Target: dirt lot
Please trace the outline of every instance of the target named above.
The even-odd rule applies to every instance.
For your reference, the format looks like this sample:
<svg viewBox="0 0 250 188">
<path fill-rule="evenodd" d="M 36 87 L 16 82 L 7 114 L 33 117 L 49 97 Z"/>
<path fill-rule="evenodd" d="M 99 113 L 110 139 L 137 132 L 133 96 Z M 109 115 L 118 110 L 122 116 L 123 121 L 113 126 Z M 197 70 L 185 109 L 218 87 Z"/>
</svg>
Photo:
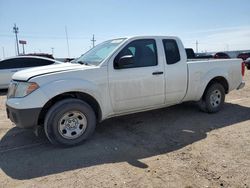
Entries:
<svg viewBox="0 0 250 188">
<path fill-rule="evenodd" d="M 223 110 L 216 114 L 208 114 L 200 112 L 195 105 L 191 103 L 183 104 L 168 108 L 111 119 L 101 123 L 92 139 L 82 145 L 72 148 L 56 148 L 49 144 L 44 135 L 36 138 L 31 131 L 18 129 L 12 126 L 10 122 L 6 117 L 4 105 L 6 98 L 3 92 L 0 97 L 0 175 L 0 187 L 102 187 L 183 187 L 187 188 L 196 187 L 250 187 L 250 70 L 245 77 L 247 85 L 243 90 L 233 92 L 226 97 L 227 102 Z"/>
</svg>

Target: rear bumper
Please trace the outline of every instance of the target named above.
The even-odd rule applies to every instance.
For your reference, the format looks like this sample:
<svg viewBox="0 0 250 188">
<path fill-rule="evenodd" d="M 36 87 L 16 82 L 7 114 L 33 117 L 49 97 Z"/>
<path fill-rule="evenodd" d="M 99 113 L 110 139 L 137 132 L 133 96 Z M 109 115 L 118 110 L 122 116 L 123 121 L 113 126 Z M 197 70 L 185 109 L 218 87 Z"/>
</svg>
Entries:
<svg viewBox="0 0 250 188">
<path fill-rule="evenodd" d="M 31 128 L 37 125 L 40 112 L 41 112 L 41 108 L 23 109 L 16 109 L 11 107 L 7 105 L 6 104 L 6 109 L 8 118 L 18 127 L 23 128 Z"/>
<path fill-rule="evenodd" d="M 237 90 L 244 88 L 245 84 L 245 82 L 243 80 L 237 88 Z"/>
</svg>

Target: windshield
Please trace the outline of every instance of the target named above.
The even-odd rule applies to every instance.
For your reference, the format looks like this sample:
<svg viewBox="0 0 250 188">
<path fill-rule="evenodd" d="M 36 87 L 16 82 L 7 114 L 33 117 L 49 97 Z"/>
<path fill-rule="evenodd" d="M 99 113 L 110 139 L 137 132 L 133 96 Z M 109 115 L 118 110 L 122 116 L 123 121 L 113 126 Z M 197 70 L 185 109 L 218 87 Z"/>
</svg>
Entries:
<svg viewBox="0 0 250 188">
<path fill-rule="evenodd" d="M 78 58 L 70 62 L 74 63 L 78 63 L 88 65 L 93 65 L 97 66 L 98 65 L 114 51 L 124 40 L 125 39 L 116 39 L 112 40 L 106 41 L 96 46 Z"/>
</svg>

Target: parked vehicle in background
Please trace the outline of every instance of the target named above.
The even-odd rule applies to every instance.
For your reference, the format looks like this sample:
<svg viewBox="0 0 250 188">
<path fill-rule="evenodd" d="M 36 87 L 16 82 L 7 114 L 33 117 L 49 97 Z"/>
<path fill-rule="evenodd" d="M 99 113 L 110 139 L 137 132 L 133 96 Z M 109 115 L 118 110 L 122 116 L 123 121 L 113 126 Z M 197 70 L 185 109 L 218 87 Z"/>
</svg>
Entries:
<svg viewBox="0 0 250 188">
<path fill-rule="evenodd" d="M 8 88 L 10 82 L 13 74 L 18 71 L 29 68 L 34 67 L 49 65 L 57 63 L 59 63 L 60 62 L 47 58 L 31 56 L 18 56 L 16 57 L 8 58 L 1 61 L 0 62 L 0 89 L 4 89 Z"/>
<path fill-rule="evenodd" d="M 204 53 L 206 54 L 204 54 L 198 53 L 196 55 L 196 59 L 208 59 L 213 58 L 213 55 L 209 54 Z"/>
<path fill-rule="evenodd" d="M 242 82 L 245 66 L 240 59 L 220 60 L 187 60 L 187 56 L 181 40 L 177 37 L 159 36 L 139 36 L 135 37 L 122 38 L 106 41 L 96 46 L 71 63 L 66 63 L 58 65 L 53 65 L 21 71 L 13 75 L 13 80 L 9 88 L 6 105 L 8 117 L 20 128 L 35 128 L 37 124 L 43 127 L 47 137 L 52 144 L 59 144 L 68 146 L 78 144 L 89 138 L 95 130 L 96 123 L 112 117 L 165 107 L 188 101 L 199 101 L 200 107 L 203 111 L 210 113 L 218 112 L 223 107 L 225 95 L 233 90 L 243 88 L 246 83 Z"/>
<path fill-rule="evenodd" d="M 21 54 L 18 56 L 30 56 L 43 57 L 51 59 L 55 59 L 52 54 L 42 53 L 30 53 L 28 54 Z"/>
<path fill-rule="evenodd" d="M 217 52 L 214 56 L 215 59 L 228 59 L 231 57 L 229 55 L 223 52 Z"/>
<path fill-rule="evenodd" d="M 54 58 L 57 60 L 61 62 L 68 63 L 66 62 L 70 62 L 74 60 L 74 58 Z"/>
<path fill-rule="evenodd" d="M 250 57 L 250 52 L 242 52 L 244 53 L 240 53 L 237 57 L 237 58 L 241 58 L 241 59 L 245 60 Z"/>
<path fill-rule="evenodd" d="M 195 59 L 196 57 L 196 56 L 193 49 L 191 48 L 185 48 L 186 53 L 187 55 L 187 59 Z"/>
<path fill-rule="evenodd" d="M 201 53 L 203 54 L 200 53 L 196 54 L 192 48 L 185 48 L 186 53 L 187 55 L 187 59 L 206 59 L 213 58 L 213 56 L 212 55 L 208 55 L 204 53 L 205 54 Z"/>
<path fill-rule="evenodd" d="M 249 71 L 250 69 L 250 57 L 246 59 L 245 61 L 245 65 Z"/>
</svg>

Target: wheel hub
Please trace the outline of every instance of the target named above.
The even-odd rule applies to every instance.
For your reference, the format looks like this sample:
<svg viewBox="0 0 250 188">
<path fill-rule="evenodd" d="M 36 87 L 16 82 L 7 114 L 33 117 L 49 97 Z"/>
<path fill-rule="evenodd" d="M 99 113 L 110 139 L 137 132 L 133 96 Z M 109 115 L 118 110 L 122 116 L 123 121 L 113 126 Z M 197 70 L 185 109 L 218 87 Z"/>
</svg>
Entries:
<svg viewBox="0 0 250 188">
<path fill-rule="evenodd" d="M 215 106 L 215 108 L 219 106 L 221 102 L 221 97 L 222 95 L 220 91 L 218 90 L 214 90 L 211 95 L 210 98 L 210 103 L 214 108 Z"/>
<path fill-rule="evenodd" d="M 87 127 L 87 120 L 85 116 L 82 112 L 78 111 L 71 111 L 62 115 L 62 116 L 59 122 L 58 130 L 61 136 L 67 139 L 75 139 L 82 135 L 85 131 Z"/>
<path fill-rule="evenodd" d="M 79 124 L 77 119 L 75 117 L 74 119 L 70 119 L 66 120 L 66 127 L 68 130 L 72 130 L 77 128 L 78 124 Z"/>
</svg>

